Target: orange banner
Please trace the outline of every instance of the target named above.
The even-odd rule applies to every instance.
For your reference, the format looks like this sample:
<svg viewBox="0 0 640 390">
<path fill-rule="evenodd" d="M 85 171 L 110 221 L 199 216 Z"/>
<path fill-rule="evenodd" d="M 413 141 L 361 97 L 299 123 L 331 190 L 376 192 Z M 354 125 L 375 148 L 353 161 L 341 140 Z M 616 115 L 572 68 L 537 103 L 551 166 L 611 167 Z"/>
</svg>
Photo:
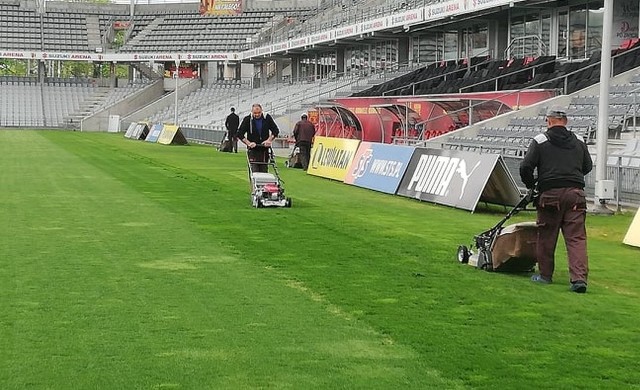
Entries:
<svg viewBox="0 0 640 390">
<path fill-rule="evenodd" d="M 238 15 L 242 13 L 242 0 L 201 0 L 200 5 L 200 13 L 204 15 Z"/>
</svg>

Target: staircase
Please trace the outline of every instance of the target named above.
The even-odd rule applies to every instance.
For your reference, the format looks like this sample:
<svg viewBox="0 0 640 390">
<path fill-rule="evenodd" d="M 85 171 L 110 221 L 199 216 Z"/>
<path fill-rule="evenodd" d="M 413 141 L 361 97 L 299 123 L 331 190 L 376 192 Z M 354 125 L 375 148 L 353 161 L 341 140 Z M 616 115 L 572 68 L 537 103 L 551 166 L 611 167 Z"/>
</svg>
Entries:
<svg viewBox="0 0 640 390">
<path fill-rule="evenodd" d="M 132 62 L 131 65 L 134 69 L 138 70 L 143 76 L 151 80 L 161 79 L 163 76 L 157 72 L 155 70 L 145 63 L 141 62 Z"/>
<path fill-rule="evenodd" d="M 80 122 L 86 117 L 97 111 L 101 107 L 105 105 L 107 98 L 110 93 L 110 88 L 106 87 L 98 87 L 94 94 L 81 103 L 78 110 L 68 115 L 64 120 L 65 125 L 70 128 L 80 129 Z"/>
<path fill-rule="evenodd" d="M 99 19 L 97 15 L 86 15 L 87 37 L 89 49 L 93 51 L 97 48 L 102 48 L 102 42 L 100 34 L 100 28 Z"/>
<path fill-rule="evenodd" d="M 157 17 L 150 23 L 141 31 L 131 39 L 126 41 L 125 46 L 133 48 L 141 41 L 144 40 L 147 35 L 157 27 L 163 23 L 165 17 Z"/>
</svg>

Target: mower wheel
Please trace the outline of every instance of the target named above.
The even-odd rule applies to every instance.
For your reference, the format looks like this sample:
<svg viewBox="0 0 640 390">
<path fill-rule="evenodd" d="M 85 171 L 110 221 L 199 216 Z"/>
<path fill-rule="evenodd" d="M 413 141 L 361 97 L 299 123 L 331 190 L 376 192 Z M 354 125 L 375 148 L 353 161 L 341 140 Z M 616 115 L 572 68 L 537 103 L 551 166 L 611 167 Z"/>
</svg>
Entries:
<svg viewBox="0 0 640 390">
<path fill-rule="evenodd" d="M 285 205 L 285 207 L 290 208 L 292 205 L 292 199 L 290 198 L 286 198 Z"/>
<path fill-rule="evenodd" d="M 470 254 L 469 250 L 466 246 L 462 245 L 459 245 L 457 253 L 457 257 L 458 261 L 462 264 L 467 264 L 469 261 Z"/>
<path fill-rule="evenodd" d="M 258 199 L 257 202 L 257 208 L 263 208 L 264 206 L 264 205 L 261 199 Z"/>
</svg>

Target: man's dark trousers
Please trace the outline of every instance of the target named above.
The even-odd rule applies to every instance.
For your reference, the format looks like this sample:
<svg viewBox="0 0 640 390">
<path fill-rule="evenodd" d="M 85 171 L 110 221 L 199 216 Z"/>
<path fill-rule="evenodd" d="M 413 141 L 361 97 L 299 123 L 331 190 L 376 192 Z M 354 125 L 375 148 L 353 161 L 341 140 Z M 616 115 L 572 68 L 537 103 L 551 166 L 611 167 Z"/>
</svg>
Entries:
<svg viewBox="0 0 640 390">
<path fill-rule="evenodd" d="M 269 153 L 269 149 L 264 147 L 257 146 L 257 147 L 248 150 L 248 154 L 249 160 L 251 164 L 251 168 L 253 172 L 268 172 Z"/>
<path fill-rule="evenodd" d="M 585 222 L 586 216 L 586 202 L 584 190 L 577 188 L 558 188 L 545 191 L 539 197 L 537 208 L 538 239 L 537 248 L 538 261 L 541 276 L 551 281 L 554 270 L 554 255 L 558 239 L 559 231 L 562 230 L 566 246 L 568 258 L 570 279 L 572 282 L 579 281 L 587 281 L 588 271 L 588 264 Z"/>
<path fill-rule="evenodd" d="M 302 167 L 302 169 L 306 171 L 308 167 L 310 160 L 311 147 L 311 143 L 306 141 L 300 141 L 297 145 L 299 149 L 300 156 L 300 160 Z"/>
</svg>

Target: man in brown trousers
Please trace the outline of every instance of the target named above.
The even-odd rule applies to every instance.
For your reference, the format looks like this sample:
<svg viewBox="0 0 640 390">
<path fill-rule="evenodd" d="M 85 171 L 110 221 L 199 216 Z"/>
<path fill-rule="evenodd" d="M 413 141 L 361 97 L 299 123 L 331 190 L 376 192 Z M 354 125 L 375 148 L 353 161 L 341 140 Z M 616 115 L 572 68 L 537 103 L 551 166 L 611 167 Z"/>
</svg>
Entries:
<svg viewBox="0 0 640 390">
<path fill-rule="evenodd" d="M 536 186 L 540 194 L 536 204 L 538 229 L 537 258 L 540 274 L 533 276 L 531 281 L 546 284 L 551 283 L 554 270 L 554 256 L 560 229 L 562 231 L 567 250 L 571 285 L 569 290 L 579 293 L 585 293 L 587 289 L 588 263 L 585 222 L 586 214 L 586 202 L 584 190 L 585 182 L 583 177 L 592 170 L 592 160 L 584 142 L 566 128 L 567 116 L 564 108 L 555 106 L 549 109 L 546 116 L 548 130 L 534 137 L 520 166 L 520 175 L 523 182 L 530 189 Z M 537 180 L 533 175 L 537 168 Z"/>
<path fill-rule="evenodd" d="M 299 148 L 300 158 L 302 169 L 306 171 L 309 165 L 312 142 L 316 132 L 315 127 L 308 119 L 307 114 L 303 114 L 300 121 L 297 122 L 294 128 L 293 133 L 296 142 L 296 146 Z"/>
</svg>

